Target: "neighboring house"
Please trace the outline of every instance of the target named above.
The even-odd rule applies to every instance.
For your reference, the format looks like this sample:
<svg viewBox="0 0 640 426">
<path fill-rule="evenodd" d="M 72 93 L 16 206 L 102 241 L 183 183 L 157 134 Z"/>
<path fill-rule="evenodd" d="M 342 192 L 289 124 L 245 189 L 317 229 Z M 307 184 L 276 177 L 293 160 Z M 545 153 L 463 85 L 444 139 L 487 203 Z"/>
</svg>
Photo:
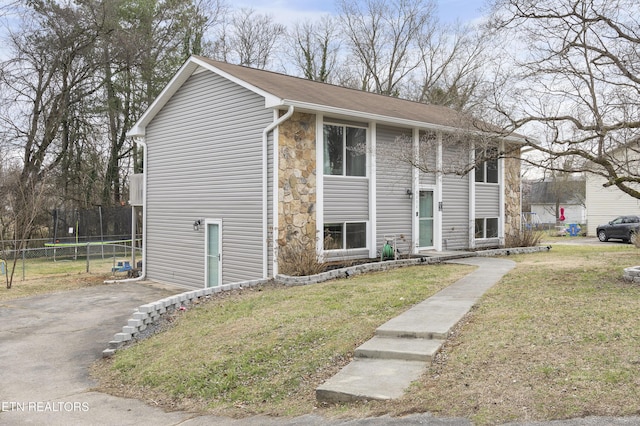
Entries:
<svg viewBox="0 0 640 426">
<path fill-rule="evenodd" d="M 625 193 L 615 186 L 603 187 L 607 181 L 604 177 L 593 174 L 588 174 L 586 182 L 587 231 L 588 236 L 596 236 L 596 227 L 602 224 L 605 224 L 619 216 L 624 215 L 640 215 L 640 200 L 637 199 Z"/>
<path fill-rule="evenodd" d="M 528 203 L 530 206 L 530 212 L 536 216 L 540 224 L 555 225 L 559 222 L 566 224 L 586 224 L 585 189 L 585 178 L 578 178 L 576 179 L 563 179 L 530 183 L 530 187 Z M 564 220 L 560 221 L 562 211 L 564 214 Z"/>
<path fill-rule="evenodd" d="M 144 205 L 144 272 L 149 279 L 195 287 L 209 286 L 273 277 L 278 273 L 280 248 L 298 242 L 311 245 L 322 259 L 378 258 L 386 239 L 395 240 L 399 254 L 416 254 L 425 250 L 450 250 L 503 245 L 505 236 L 520 232 L 520 161 L 515 158 L 484 161 L 475 172 L 459 175 L 444 172 L 452 164 L 473 159 L 478 148 L 473 142 L 484 134 L 472 128 L 459 137 L 469 118 L 445 107 L 432 106 L 192 56 L 129 132 L 144 148 L 145 179 L 135 178 L 146 190 L 132 189 L 137 207 Z M 433 148 L 424 160 L 433 171 L 421 172 L 401 155 L 408 148 L 412 159 L 429 143 Z M 517 157 L 521 138 L 514 136 L 500 140 L 500 149 L 514 149 Z"/>
</svg>

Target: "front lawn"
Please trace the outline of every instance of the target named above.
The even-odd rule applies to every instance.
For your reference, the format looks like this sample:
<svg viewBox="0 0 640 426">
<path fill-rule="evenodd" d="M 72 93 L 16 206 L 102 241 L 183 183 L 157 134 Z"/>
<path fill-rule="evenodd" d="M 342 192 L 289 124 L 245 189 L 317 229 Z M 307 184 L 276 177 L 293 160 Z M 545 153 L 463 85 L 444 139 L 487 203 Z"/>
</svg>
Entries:
<svg viewBox="0 0 640 426">
<path fill-rule="evenodd" d="M 172 329 L 117 354 L 112 360 L 100 362 L 93 371 L 102 381 L 100 390 L 141 398 L 168 408 L 203 411 L 232 416 L 260 414 L 287 416 L 309 413 L 354 417 L 430 412 L 440 416 L 464 416 L 479 424 L 558 419 L 591 415 L 632 415 L 640 411 L 640 325 L 640 286 L 622 281 L 622 268 L 640 264 L 640 252 L 632 245 L 557 246 L 547 253 L 511 256 L 519 265 L 482 298 L 478 306 L 464 319 L 426 374 L 400 400 L 320 406 L 315 402 L 314 389 L 348 362 L 353 350 L 372 335 L 376 327 L 470 271 L 470 267 L 455 265 L 420 266 L 303 287 L 267 287 L 222 297 L 181 313 Z"/>
</svg>

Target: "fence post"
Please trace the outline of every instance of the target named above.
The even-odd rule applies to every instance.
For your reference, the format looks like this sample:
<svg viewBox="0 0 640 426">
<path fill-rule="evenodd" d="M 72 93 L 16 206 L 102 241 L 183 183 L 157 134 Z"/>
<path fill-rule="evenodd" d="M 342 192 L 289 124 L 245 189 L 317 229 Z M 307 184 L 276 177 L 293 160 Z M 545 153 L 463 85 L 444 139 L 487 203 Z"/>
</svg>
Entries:
<svg viewBox="0 0 640 426">
<path fill-rule="evenodd" d="M 87 243 L 86 248 L 86 272 L 89 273 L 90 269 L 90 243 Z"/>
<path fill-rule="evenodd" d="M 22 251 L 22 281 L 26 280 L 25 279 L 25 267 L 26 269 L 25 260 L 25 249 L 23 246 Z"/>
</svg>

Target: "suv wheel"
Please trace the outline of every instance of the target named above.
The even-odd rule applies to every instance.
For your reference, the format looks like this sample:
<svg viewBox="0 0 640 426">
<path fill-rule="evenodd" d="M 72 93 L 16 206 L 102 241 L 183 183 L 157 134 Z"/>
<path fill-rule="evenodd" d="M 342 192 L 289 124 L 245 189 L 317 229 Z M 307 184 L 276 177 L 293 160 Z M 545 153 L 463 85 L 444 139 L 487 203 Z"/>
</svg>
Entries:
<svg viewBox="0 0 640 426">
<path fill-rule="evenodd" d="M 598 233 L 598 238 L 601 242 L 605 242 L 608 241 L 608 238 L 605 231 L 604 230 L 600 230 Z"/>
</svg>

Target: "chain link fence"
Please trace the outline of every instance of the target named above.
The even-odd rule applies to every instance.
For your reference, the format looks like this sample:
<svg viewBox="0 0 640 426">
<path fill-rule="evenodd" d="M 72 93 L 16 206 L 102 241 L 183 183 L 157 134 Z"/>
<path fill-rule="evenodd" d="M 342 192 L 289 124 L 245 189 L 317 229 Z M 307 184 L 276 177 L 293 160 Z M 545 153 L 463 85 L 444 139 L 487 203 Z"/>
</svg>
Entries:
<svg viewBox="0 0 640 426">
<path fill-rule="evenodd" d="M 15 250 L 6 246 L 0 252 L 0 276 L 14 272 L 13 281 L 36 279 L 59 274 L 72 274 L 87 273 L 120 277 L 125 276 L 137 276 L 137 272 L 141 267 L 141 251 L 139 247 L 132 247 L 131 240 L 114 243 L 100 243 L 92 242 L 81 244 L 58 246 L 56 245 Z M 34 245 L 28 243 L 28 247 Z"/>
</svg>

